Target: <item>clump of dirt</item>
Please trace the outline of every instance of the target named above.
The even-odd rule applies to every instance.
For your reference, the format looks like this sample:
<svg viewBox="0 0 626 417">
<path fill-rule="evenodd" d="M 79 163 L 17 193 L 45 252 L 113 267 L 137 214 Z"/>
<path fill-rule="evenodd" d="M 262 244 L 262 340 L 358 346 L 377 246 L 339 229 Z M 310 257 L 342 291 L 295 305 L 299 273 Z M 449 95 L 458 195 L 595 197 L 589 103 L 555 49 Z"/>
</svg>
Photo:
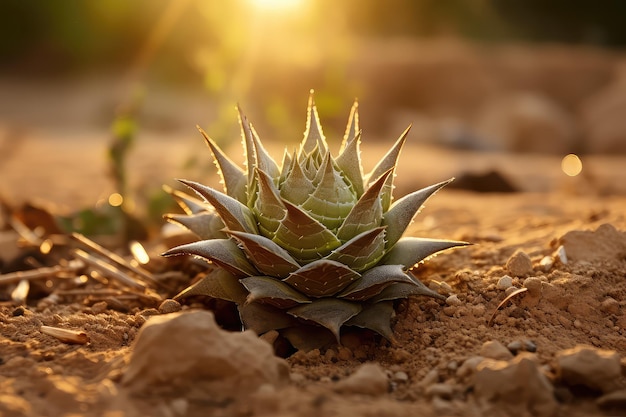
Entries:
<svg viewBox="0 0 626 417">
<path fill-rule="evenodd" d="M 414 275 L 447 298 L 446 302 L 417 297 L 401 302 L 393 326 L 397 341 L 393 344 L 371 333 L 348 331 L 342 335 L 341 345 L 322 351 L 297 352 L 288 358 L 289 378 L 284 383 L 262 382 L 238 393 L 223 385 L 230 394 L 217 402 L 203 386 L 219 386 L 220 376 L 203 385 L 208 373 L 192 370 L 181 376 L 189 389 L 135 391 L 124 380 L 148 381 L 141 375 L 133 377 L 131 353 L 139 331 L 149 317 L 181 309 L 178 314 L 186 317 L 204 306 L 198 302 L 176 306 L 170 302 L 148 308 L 128 303 L 126 311 L 115 310 L 115 302 L 87 301 L 75 296 L 29 298 L 23 306 L 9 299 L 15 284 L 0 287 L 4 301 L 0 305 L 0 413 L 13 416 L 106 415 L 200 416 L 339 415 L 434 415 L 593 416 L 623 414 L 626 409 L 626 380 L 623 373 L 626 355 L 626 261 L 620 248 L 626 228 L 626 200 L 622 197 L 589 197 L 533 194 L 479 195 L 455 191 L 438 194 L 410 228 L 409 235 L 471 241 L 474 245 L 439 255 L 415 269 Z M 165 344 L 153 344 L 145 352 L 162 349 L 161 355 L 193 354 L 194 336 L 179 336 Z M 89 343 L 69 344 L 41 332 L 42 324 L 86 333 Z M 247 349 L 252 342 L 243 337 L 229 348 L 236 359 L 238 349 Z M 161 363 L 156 359 L 147 366 L 158 375 Z"/>
</svg>

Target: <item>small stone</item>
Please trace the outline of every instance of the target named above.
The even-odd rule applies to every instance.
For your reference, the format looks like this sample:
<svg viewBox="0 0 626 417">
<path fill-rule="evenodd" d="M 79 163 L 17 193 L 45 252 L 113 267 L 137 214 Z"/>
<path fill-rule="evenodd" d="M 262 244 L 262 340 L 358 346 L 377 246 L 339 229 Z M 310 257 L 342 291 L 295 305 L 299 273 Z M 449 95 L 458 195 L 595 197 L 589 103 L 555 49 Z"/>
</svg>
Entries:
<svg viewBox="0 0 626 417">
<path fill-rule="evenodd" d="M 480 363 L 477 369 L 474 380 L 474 393 L 484 415 L 492 414 L 496 409 L 503 415 L 532 415 L 538 417 L 551 417 L 556 415 L 558 408 L 558 403 L 554 396 L 554 389 L 549 380 L 543 373 L 533 354 L 523 353 L 508 362 L 488 359 Z"/>
<path fill-rule="evenodd" d="M 463 304 L 456 294 L 453 294 L 446 298 L 446 304 L 448 304 L 450 306 L 459 306 Z"/>
<path fill-rule="evenodd" d="M 545 256 L 540 260 L 539 265 L 544 272 L 548 272 L 553 267 L 554 263 L 554 258 L 551 256 Z"/>
<path fill-rule="evenodd" d="M 388 392 L 389 388 L 389 382 L 386 373 L 378 364 L 370 363 L 366 363 L 361 366 L 351 375 L 345 379 L 338 382 L 335 387 L 336 392 L 351 394 L 360 394 L 374 396 L 382 395 Z"/>
<path fill-rule="evenodd" d="M 609 350 L 605 350 L 584 346 L 577 346 L 574 348 L 565 350 L 557 353 L 556 358 L 556 367 L 557 375 L 561 381 L 571 386 L 582 385 L 594 390 L 598 390 L 607 393 L 617 388 L 618 381 L 621 375 L 621 368 L 620 357 L 617 352 Z"/>
<path fill-rule="evenodd" d="M 485 357 L 481 356 L 474 356 L 465 360 L 460 367 L 456 370 L 456 376 L 461 379 L 464 379 L 469 377 L 475 373 L 479 364 L 485 360 Z"/>
<path fill-rule="evenodd" d="M 605 313 L 610 314 L 615 314 L 615 315 L 619 314 L 620 310 L 619 302 L 613 298 L 612 297 L 608 297 L 604 300 L 603 300 L 600 306 L 600 310 Z"/>
<path fill-rule="evenodd" d="M 527 275 L 533 272 L 533 268 L 531 259 L 525 252 L 518 250 L 509 258 L 506 264 L 506 268 L 511 275 L 519 277 Z"/>
<path fill-rule="evenodd" d="M 94 314 L 98 314 L 102 313 L 106 311 L 108 307 L 108 303 L 105 301 L 95 302 L 91 307 L 91 309 Z"/>
<path fill-rule="evenodd" d="M 505 290 L 513 285 L 512 283 L 512 279 L 513 278 L 508 275 L 504 275 L 498 280 L 497 287 L 500 290 Z"/>
<path fill-rule="evenodd" d="M 534 353 L 537 349 L 536 345 L 533 341 L 529 340 L 516 340 L 511 342 L 507 345 L 507 349 L 516 356 L 519 353 L 524 351 Z"/>
<path fill-rule="evenodd" d="M 556 255 L 556 259 L 558 259 L 561 264 L 565 265 L 568 263 L 568 259 L 565 247 L 562 245 L 557 248 Z"/>
<path fill-rule="evenodd" d="M 178 301 L 171 299 L 166 299 L 159 305 L 158 309 L 159 313 L 163 314 L 167 314 L 177 312 L 181 310 L 181 305 Z"/>
<path fill-rule="evenodd" d="M 508 349 L 498 341 L 493 340 L 484 343 L 481 348 L 479 354 L 484 357 L 487 358 L 499 360 L 509 360 L 513 358 L 513 355 L 509 349 Z"/>
<path fill-rule="evenodd" d="M 596 402 L 600 407 L 607 409 L 626 409 L 626 389 L 621 389 L 602 396 L 597 399 Z"/>
<path fill-rule="evenodd" d="M 508 296 L 512 294 L 514 292 L 518 290 L 518 288 L 513 286 L 511 286 L 505 290 L 505 295 Z"/>
<path fill-rule="evenodd" d="M 419 385 L 425 387 L 435 383 L 439 380 L 439 374 L 437 370 L 438 369 L 431 369 L 422 379 L 419 383 Z"/>
<path fill-rule="evenodd" d="M 19 306 L 12 311 L 11 315 L 14 317 L 23 316 L 25 313 L 25 308 L 21 306 Z"/>
<path fill-rule="evenodd" d="M 445 399 L 452 399 L 454 392 L 454 387 L 448 384 L 444 383 L 436 383 L 431 385 L 426 388 L 425 392 L 428 397 L 437 397 Z"/>
<path fill-rule="evenodd" d="M 340 360 L 345 361 L 349 360 L 353 358 L 353 354 L 351 350 L 343 346 L 339 346 L 338 348 L 337 357 Z"/>
<path fill-rule="evenodd" d="M 542 285 L 542 281 L 539 278 L 535 277 L 528 277 L 530 278 L 526 278 L 523 282 L 523 287 L 527 288 L 528 290 L 528 294 L 533 297 L 539 297 L 541 294 Z"/>
<path fill-rule="evenodd" d="M 401 383 L 405 383 L 408 382 L 409 378 L 407 373 L 403 371 L 397 371 L 399 372 L 395 372 L 392 376 L 392 381 Z"/>
</svg>

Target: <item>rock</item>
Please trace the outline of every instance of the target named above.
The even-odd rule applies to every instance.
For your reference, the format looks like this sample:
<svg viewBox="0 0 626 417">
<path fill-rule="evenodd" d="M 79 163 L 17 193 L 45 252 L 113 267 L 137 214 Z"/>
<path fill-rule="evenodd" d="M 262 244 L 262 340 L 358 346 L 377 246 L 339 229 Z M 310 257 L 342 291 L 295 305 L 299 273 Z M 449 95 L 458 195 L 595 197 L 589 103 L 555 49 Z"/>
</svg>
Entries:
<svg viewBox="0 0 626 417">
<path fill-rule="evenodd" d="M 494 340 L 483 343 L 479 354 L 484 357 L 487 358 L 499 360 L 511 360 L 514 356 L 509 349 L 499 342 Z"/>
<path fill-rule="evenodd" d="M 338 382 L 335 386 L 335 390 L 340 393 L 351 394 L 361 394 L 373 396 L 377 396 L 382 395 L 388 392 L 389 386 L 388 378 L 384 370 L 378 364 L 370 363 L 366 363 L 359 367 L 355 372 L 345 379 Z"/>
<path fill-rule="evenodd" d="M 465 379 L 473 375 L 476 371 L 479 364 L 487 358 L 480 356 L 474 356 L 465 360 L 460 367 L 456 370 L 456 376 L 461 379 Z"/>
<path fill-rule="evenodd" d="M 453 294 L 446 298 L 446 304 L 448 304 L 450 306 L 459 306 L 463 304 L 456 294 Z"/>
<path fill-rule="evenodd" d="M 511 342 L 507 345 L 507 349 L 516 356 L 520 352 L 524 351 L 533 353 L 536 352 L 537 348 L 536 344 L 530 340 L 516 340 Z"/>
<path fill-rule="evenodd" d="M 400 383 L 405 383 L 409 381 L 409 377 L 407 373 L 403 371 L 398 371 L 392 374 L 392 381 Z"/>
<path fill-rule="evenodd" d="M 611 260 L 618 260 L 626 258 L 626 233 L 618 231 L 615 227 L 610 224 L 603 224 L 594 231 L 571 231 L 567 233 L 559 239 L 559 243 L 564 247 L 568 257 L 572 260 L 579 261 L 595 262 Z"/>
<path fill-rule="evenodd" d="M 510 287 L 512 286 L 512 278 L 508 275 L 504 275 L 498 280 L 497 287 L 500 290 L 505 290 Z"/>
<path fill-rule="evenodd" d="M 161 314 L 167 314 L 177 312 L 181 310 L 181 305 L 178 301 L 171 299 L 166 299 L 159 305 L 158 310 Z"/>
<path fill-rule="evenodd" d="M 541 268 L 544 272 L 548 272 L 553 267 L 554 263 L 554 258 L 551 256 L 545 256 L 540 260 L 539 264 Z"/>
<path fill-rule="evenodd" d="M 556 358 L 556 367 L 557 377 L 564 383 L 571 386 L 582 385 L 594 390 L 601 391 L 607 393 L 617 388 L 618 380 L 621 375 L 621 366 L 619 354 L 615 351 L 605 350 L 584 346 L 577 346 L 574 348 L 565 350 L 557 353 Z"/>
<path fill-rule="evenodd" d="M 509 361 L 502 361 L 487 359 L 480 363 L 474 376 L 474 392 L 483 415 L 489 415 L 498 411 L 500 413 L 494 415 L 547 417 L 556 416 L 558 404 L 554 396 L 554 389 L 548 379 L 542 372 L 533 354 L 523 353 Z"/>
<path fill-rule="evenodd" d="M 283 359 L 275 357 L 271 346 L 257 337 L 253 332 L 232 333 L 220 329 L 215 322 L 213 314 L 207 311 L 192 311 L 150 317 L 139 332 L 134 342 L 128 366 L 123 375 L 122 384 L 135 393 L 145 392 L 175 392 L 184 391 L 194 395 L 201 395 L 216 401 L 231 399 L 256 390 L 264 384 L 280 385 L 289 381 L 289 367 Z"/>
<path fill-rule="evenodd" d="M 533 297 L 537 297 L 541 296 L 542 288 L 542 282 L 539 278 L 535 277 L 530 277 L 525 279 L 522 286 L 528 289 L 528 294 Z"/>
<path fill-rule="evenodd" d="M 602 396 L 597 399 L 596 402 L 600 407 L 607 409 L 614 409 L 618 408 L 623 410 L 626 409 L 626 389 L 621 389 Z"/>
<path fill-rule="evenodd" d="M 437 397 L 449 400 L 453 397 L 454 393 L 454 388 L 452 385 L 444 383 L 436 383 L 427 387 L 425 392 L 428 397 Z"/>
<path fill-rule="evenodd" d="M 604 300 L 603 300 L 600 306 L 600 310 L 605 313 L 610 314 L 615 314 L 615 315 L 619 314 L 620 310 L 620 306 L 618 301 L 611 297 L 608 297 Z"/>
<path fill-rule="evenodd" d="M 517 250 L 509 259 L 506 264 L 506 268 L 509 273 L 514 276 L 519 277 L 527 275 L 533 272 L 533 267 L 532 262 L 529 256 L 525 252 Z"/>
</svg>

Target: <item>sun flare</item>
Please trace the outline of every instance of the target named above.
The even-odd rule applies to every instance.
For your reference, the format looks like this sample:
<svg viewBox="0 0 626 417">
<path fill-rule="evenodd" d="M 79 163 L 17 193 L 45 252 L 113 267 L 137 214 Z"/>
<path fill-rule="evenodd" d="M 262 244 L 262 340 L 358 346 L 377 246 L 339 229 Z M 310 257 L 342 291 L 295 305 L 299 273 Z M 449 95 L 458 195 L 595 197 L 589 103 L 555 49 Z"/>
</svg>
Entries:
<svg viewBox="0 0 626 417">
<path fill-rule="evenodd" d="M 250 3 L 257 8 L 262 10 L 273 11 L 288 11 L 296 9 L 300 7 L 304 2 L 304 0 L 249 0 Z"/>
</svg>

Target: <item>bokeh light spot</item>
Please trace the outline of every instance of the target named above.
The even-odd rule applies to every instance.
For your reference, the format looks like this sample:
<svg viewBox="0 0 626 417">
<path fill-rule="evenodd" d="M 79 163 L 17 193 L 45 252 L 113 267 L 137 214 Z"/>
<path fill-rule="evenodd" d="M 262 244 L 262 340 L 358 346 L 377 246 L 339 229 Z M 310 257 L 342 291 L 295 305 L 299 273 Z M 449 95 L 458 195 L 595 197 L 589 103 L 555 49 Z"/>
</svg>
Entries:
<svg viewBox="0 0 626 417">
<path fill-rule="evenodd" d="M 582 170 L 582 162 L 578 156 L 574 154 L 568 154 L 562 159 L 561 164 L 562 171 L 567 175 L 572 177 L 576 176 L 580 174 Z"/>
<path fill-rule="evenodd" d="M 249 0 L 252 5 L 259 9 L 264 10 L 271 11 L 292 10 L 298 8 L 303 2 L 303 0 Z"/>
<path fill-rule="evenodd" d="M 118 193 L 114 193 L 109 196 L 108 201 L 110 205 L 114 207 L 118 207 L 122 205 L 124 200 L 122 195 Z"/>
</svg>

